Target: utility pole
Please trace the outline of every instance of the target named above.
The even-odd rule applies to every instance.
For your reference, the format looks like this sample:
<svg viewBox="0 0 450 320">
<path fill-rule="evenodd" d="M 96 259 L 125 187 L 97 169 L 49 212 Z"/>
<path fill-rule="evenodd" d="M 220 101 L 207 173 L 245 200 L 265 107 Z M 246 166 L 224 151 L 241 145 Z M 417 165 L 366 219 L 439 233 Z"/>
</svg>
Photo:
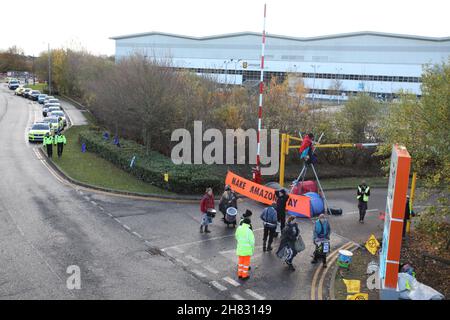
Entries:
<svg viewBox="0 0 450 320">
<path fill-rule="evenodd" d="M 51 82 L 52 84 L 51 77 L 51 59 L 50 44 L 48 44 L 48 83 L 49 95 L 53 94 L 52 93 L 52 87 Z"/>
</svg>

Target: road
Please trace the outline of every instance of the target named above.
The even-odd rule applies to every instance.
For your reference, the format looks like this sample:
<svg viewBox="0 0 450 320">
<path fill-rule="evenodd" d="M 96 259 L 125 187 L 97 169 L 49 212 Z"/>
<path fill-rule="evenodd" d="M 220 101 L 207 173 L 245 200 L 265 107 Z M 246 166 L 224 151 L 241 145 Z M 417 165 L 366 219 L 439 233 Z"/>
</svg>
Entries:
<svg viewBox="0 0 450 320">
<path fill-rule="evenodd" d="M 26 132 L 32 121 L 39 118 L 41 108 L 38 104 L 14 95 L 2 84 L 0 88 L 0 165 L 2 172 L 0 187 L 0 299 L 171 299 L 194 300 L 219 299 L 310 299 L 311 280 L 316 267 L 310 264 L 312 228 L 311 221 L 303 219 L 298 222 L 307 247 L 294 261 L 297 271 L 292 272 L 272 253 L 263 253 L 261 245 L 262 231 L 259 214 L 263 207 L 249 200 L 239 200 L 239 213 L 248 208 L 254 212 L 253 221 L 257 243 L 255 255 L 252 260 L 251 279 L 244 283 L 237 280 L 234 231 L 216 218 L 209 234 L 199 234 L 200 216 L 197 203 L 179 203 L 164 201 L 152 201 L 88 191 L 61 181 L 47 167 L 45 158 L 36 153 L 37 146 L 26 141 Z M 377 212 L 385 208 L 386 190 L 373 189 L 365 225 L 358 224 L 355 190 L 327 192 L 327 199 L 334 206 L 343 208 L 344 214 L 340 217 L 329 217 L 333 232 L 331 243 L 333 250 L 350 240 L 362 244 L 372 232 L 380 236 L 382 231 Z M 81 271 L 81 289 L 69 290 L 66 284 L 68 276 L 67 267 L 77 265 Z M 64 105 L 76 125 L 81 120 L 77 110 Z"/>
</svg>

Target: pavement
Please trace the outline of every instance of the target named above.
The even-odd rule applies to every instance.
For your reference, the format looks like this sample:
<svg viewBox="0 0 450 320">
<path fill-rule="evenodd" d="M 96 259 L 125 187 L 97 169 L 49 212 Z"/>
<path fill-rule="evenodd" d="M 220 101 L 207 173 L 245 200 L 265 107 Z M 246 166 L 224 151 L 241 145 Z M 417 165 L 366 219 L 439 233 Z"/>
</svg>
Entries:
<svg viewBox="0 0 450 320">
<path fill-rule="evenodd" d="M 209 234 L 199 234 L 199 204 L 148 200 L 93 191 L 70 184 L 57 175 L 37 151 L 38 145 L 27 143 L 26 132 L 32 121 L 39 119 L 41 107 L 36 103 L 14 95 L 5 85 L 0 84 L 0 165 L 3 169 L 0 185 L 0 299 L 171 299 L 192 300 L 219 299 L 252 300 L 275 299 L 309 299 L 316 266 L 310 264 L 310 256 L 313 252 L 311 220 L 299 219 L 299 226 L 307 248 L 293 260 L 297 271 L 291 272 L 275 255 L 279 240 L 275 240 L 273 253 L 262 253 L 262 224 L 258 218 L 263 206 L 247 199 L 241 199 L 238 204 L 239 214 L 250 208 L 254 213 L 253 219 L 256 241 L 256 251 L 251 264 L 251 279 L 245 282 L 237 280 L 234 229 L 225 226 L 217 216 Z M 343 209 L 344 215 L 329 217 L 332 229 L 331 246 L 332 251 L 349 242 L 363 243 L 372 233 L 379 237 L 382 232 L 382 221 L 378 219 L 378 212 L 385 210 L 386 190 L 373 188 L 365 224 L 358 224 L 355 190 L 329 191 L 326 196 L 330 204 Z M 69 290 L 66 285 L 68 277 L 67 268 L 73 265 L 79 266 L 81 273 L 81 289 Z M 68 113 L 73 125 L 84 124 L 82 113 L 65 101 L 63 107 Z"/>
</svg>

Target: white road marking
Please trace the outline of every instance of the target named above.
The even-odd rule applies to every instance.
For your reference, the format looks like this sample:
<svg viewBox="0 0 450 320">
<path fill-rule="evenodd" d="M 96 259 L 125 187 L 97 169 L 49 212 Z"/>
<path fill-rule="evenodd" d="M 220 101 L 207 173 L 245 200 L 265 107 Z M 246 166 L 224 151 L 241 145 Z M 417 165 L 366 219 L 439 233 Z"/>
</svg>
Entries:
<svg viewBox="0 0 450 320">
<path fill-rule="evenodd" d="M 210 266 L 206 265 L 202 267 L 206 268 L 205 269 L 214 274 L 218 274 L 219 272 L 219 271 Z"/>
<path fill-rule="evenodd" d="M 96 202 L 91 200 L 90 202 L 94 205 L 96 206 L 98 204 Z"/>
<path fill-rule="evenodd" d="M 121 224 L 121 221 L 119 219 L 115 218 L 113 219 L 120 224 Z"/>
<path fill-rule="evenodd" d="M 190 245 L 202 243 L 212 241 L 226 238 L 235 237 L 235 236 L 236 235 L 232 234 L 230 235 L 219 237 L 210 238 L 203 240 L 196 241 L 188 243 L 181 244 L 169 247 L 167 247 L 161 250 L 163 250 L 172 249 L 177 247 L 188 246 Z M 263 228 L 253 229 L 254 232 L 263 230 Z"/>
<path fill-rule="evenodd" d="M 227 289 L 227 288 L 219 283 L 220 282 L 215 281 L 211 281 L 210 284 L 217 288 L 218 290 L 222 291 L 226 291 Z"/>
<path fill-rule="evenodd" d="M 180 259 L 176 258 L 175 260 L 179 263 L 183 265 L 185 267 L 189 266 L 187 265 L 189 264 L 184 261 Z"/>
<path fill-rule="evenodd" d="M 104 208 L 100 206 L 97 207 L 102 211 L 104 211 Z"/>
<path fill-rule="evenodd" d="M 200 277 L 206 278 L 207 276 L 203 273 L 200 271 L 196 269 L 192 269 L 191 271 L 195 274 Z"/>
<path fill-rule="evenodd" d="M 201 263 L 201 260 L 198 259 L 190 255 L 187 255 L 186 258 L 192 261 L 197 264 Z"/>
<path fill-rule="evenodd" d="M 177 251 L 177 252 L 182 254 L 183 252 L 184 254 L 184 250 L 181 249 L 177 247 L 173 247 L 169 249 L 176 251 Z"/>
<path fill-rule="evenodd" d="M 133 232 L 131 233 L 140 238 L 143 238 L 140 234 L 136 232 Z"/>
<path fill-rule="evenodd" d="M 240 283 L 229 277 L 224 277 L 223 280 L 227 282 L 236 287 L 240 286 Z"/>
<path fill-rule="evenodd" d="M 124 224 L 122 224 L 123 227 L 129 231 L 131 231 L 131 228 L 128 226 Z"/>
<path fill-rule="evenodd" d="M 246 289 L 245 292 L 251 296 L 257 299 L 258 300 L 265 300 L 266 298 L 253 291 L 249 289 Z"/>
<path fill-rule="evenodd" d="M 237 294 L 233 294 L 232 297 L 237 300 L 245 300 L 243 297 Z"/>
</svg>

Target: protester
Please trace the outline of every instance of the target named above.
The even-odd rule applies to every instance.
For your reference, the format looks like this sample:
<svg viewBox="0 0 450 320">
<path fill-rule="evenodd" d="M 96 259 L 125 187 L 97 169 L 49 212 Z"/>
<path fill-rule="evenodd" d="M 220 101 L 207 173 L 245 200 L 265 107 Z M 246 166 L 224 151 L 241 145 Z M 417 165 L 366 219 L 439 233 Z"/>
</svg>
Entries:
<svg viewBox="0 0 450 320">
<path fill-rule="evenodd" d="M 308 164 L 312 163 L 313 157 L 313 141 L 314 137 L 313 133 L 309 133 L 303 137 L 302 142 L 302 143 L 299 149 L 300 159 L 304 159 L 305 163 Z"/>
<path fill-rule="evenodd" d="M 276 197 L 276 208 L 278 219 L 279 223 L 280 221 L 280 226 L 281 230 L 283 230 L 285 226 L 286 216 L 286 204 L 289 198 L 289 196 L 284 188 L 280 188 L 282 189 L 276 191 L 275 193 Z"/>
<path fill-rule="evenodd" d="M 220 200 L 219 201 L 219 209 L 222 213 L 224 218 L 225 218 L 226 212 L 229 207 L 233 207 L 237 209 L 237 196 L 235 192 L 230 189 L 232 188 L 228 185 L 226 185 L 224 191 Z"/>
<path fill-rule="evenodd" d="M 208 212 L 209 209 L 213 209 L 215 208 L 214 199 L 214 195 L 212 189 L 213 188 L 207 188 L 205 193 L 201 200 L 200 205 L 200 210 L 202 214 L 201 220 L 200 233 L 211 233 L 208 229 L 208 225 L 212 223 L 212 218 L 208 216 L 207 212 Z"/>
<path fill-rule="evenodd" d="M 313 259 L 310 263 L 317 263 L 320 259 L 323 263 L 323 267 L 327 267 L 326 260 L 326 253 L 323 252 L 323 242 L 330 239 L 331 230 L 330 225 L 324 214 L 320 214 L 314 225 L 313 234 L 313 241 L 316 247 L 313 255 Z"/>
<path fill-rule="evenodd" d="M 251 259 L 251 257 L 254 253 L 255 241 L 254 234 L 250 227 L 250 218 L 244 218 L 243 222 L 237 229 L 235 233 L 235 237 L 237 241 L 236 253 L 238 257 L 238 278 L 245 280 L 249 279 L 249 274 Z"/>
<path fill-rule="evenodd" d="M 277 203 L 273 203 L 272 206 L 270 206 L 264 209 L 261 214 L 260 217 L 262 219 L 264 227 L 263 238 L 263 250 L 264 252 L 273 250 L 272 245 L 273 240 L 275 233 L 278 219 L 277 218 L 277 211 L 275 210 L 276 204 Z M 266 248 L 266 246 L 267 240 L 268 238 L 268 244 Z"/>
<path fill-rule="evenodd" d="M 299 251 L 296 247 L 296 241 L 299 240 L 300 235 L 300 231 L 298 225 L 295 221 L 295 216 L 289 216 L 286 226 L 283 230 L 281 234 L 281 238 L 279 247 L 277 251 L 277 256 L 281 258 L 281 257 L 285 257 L 285 261 L 288 266 L 289 270 L 295 271 L 295 268 L 292 263 L 294 258 Z"/>
<path fill-rule="evenodd" d="M 357 191 L 358 206 L 359 212 L 359 217 L 360 215 L 359 221 L 360 223 L 364 223 L 364 219 L 368 205 L 369 198 L 370 194 L 370 188 L 366 183 L 364 179 L 361 184 L 358 186 Z"/>
</svg>

